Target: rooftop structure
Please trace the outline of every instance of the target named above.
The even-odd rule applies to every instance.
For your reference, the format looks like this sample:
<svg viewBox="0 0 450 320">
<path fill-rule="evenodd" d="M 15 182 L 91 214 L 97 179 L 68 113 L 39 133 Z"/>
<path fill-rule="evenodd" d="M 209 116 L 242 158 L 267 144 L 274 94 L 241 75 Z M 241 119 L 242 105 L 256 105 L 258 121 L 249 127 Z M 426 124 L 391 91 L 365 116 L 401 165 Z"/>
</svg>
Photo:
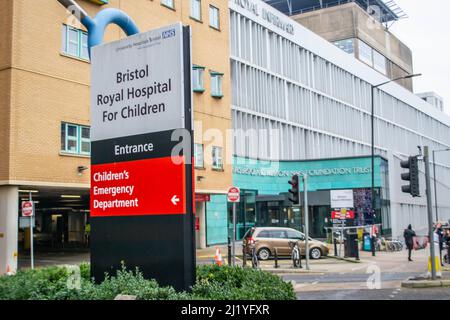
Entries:
<svg viewBox="0 0 450 320">
<path fill-rule="evenodd" d="M 385 23 L 394 22 L 407 16 L 399 6 L 392 0 L 319 0 L 264 0 L 264 1 L 278 10 L 289 16 L 293 15 L 302 14 L 308 12 L 352 2 L 357 3 L 360 7 L 369 12 L 375 7 L 379 8 L 378 14 L 380 22 Z"/>
</svg>

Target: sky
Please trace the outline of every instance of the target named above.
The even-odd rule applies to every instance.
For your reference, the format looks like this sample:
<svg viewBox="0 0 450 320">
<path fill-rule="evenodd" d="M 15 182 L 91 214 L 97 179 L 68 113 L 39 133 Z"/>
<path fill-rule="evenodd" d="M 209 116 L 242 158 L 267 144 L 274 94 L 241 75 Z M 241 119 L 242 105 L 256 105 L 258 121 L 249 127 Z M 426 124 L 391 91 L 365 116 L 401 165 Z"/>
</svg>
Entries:
<svg viewBox="0 0 450 320">
<path fill-rule="evenodd" d="M 414 79 L 414 89 L 415 93 L 433 91 L 444 98 L 444 105 L 446 113 L 450 115 L 450 18 L 448 14 L 450 11 L 450 0 L 394 0 L 403 10 L 408 16 L 408 18 L 400 20 L 393 25 L 390 30 L 394 34 L 411 49 L 413 53 L 414 73 L 422 73 L 422 76 Z"/>
</svg>

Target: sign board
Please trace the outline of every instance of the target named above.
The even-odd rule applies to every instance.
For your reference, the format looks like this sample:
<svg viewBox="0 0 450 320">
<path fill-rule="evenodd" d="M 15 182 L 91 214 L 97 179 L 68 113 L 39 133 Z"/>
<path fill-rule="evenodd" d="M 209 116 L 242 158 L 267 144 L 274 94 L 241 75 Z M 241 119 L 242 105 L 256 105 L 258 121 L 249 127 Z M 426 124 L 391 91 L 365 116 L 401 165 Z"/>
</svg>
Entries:
<svg viewBox="0 0 450 320">
<path fill-rule="evenodd" d="M 193 177 L 193 168 L 191 164 L 192 143 L 184 141 L 187 134 L 192 136 L 191 80 L 190 29 L 178 23 L 169 26 L 128 37 L 122 40 L 97 46 L 92 49 L 91 124 L 92 153 L 91 158 L 91 253 L 92 275 L 98 281 L 103 281 L 104 273 L 119 269 L 122 261 L 127 262 L 127 268 L 139 267 L 147 278 L 155 279 L 162 285 L 170 285 L 181 290 L 187 290 L 195 281 L 195 265 Z"/>
<path fill-rule="evenodd" d="M 338 210 L 334 210 L 331 215 L 332 219 L 340 219 L 338 220 L 347 219 L 354 219 L 355 217 L 355 211 L 351 210 L 348 210 L 344 208 L 345 209 Z"/>
<path fill-rule="evenodd" d="M 34 214 L 34 206 L 32 201 L 23 201 L 22 204 L 22 216 L 25 217 L 32 217 Z"/>
<path fill-rule="evenodd" d="M 33 229 L 35 226 L 35 219 L 31 219 L 28 217 L 19 217 L 19 228 L 23 229 L 30 228 L 31 226 L 30 220 L 31 220 L 33 224 Z"/>
<path fill-rule="evenodd" d="M 211 200 L 211 196 L 208 194 L 196 194 L 195 197 L 195 201 L 198 202 L 210 202 Z"/>
<path fill-rule="evenodd" d="M 353 190 L 332 190 L 330 191 L 331 197 L 331 208 L 354 208 L 354 203 Z"/>
<path fill-rule="evenodd" d="M 231 187 L 228 192 L 227 195 L 228 202 L 240 202 L 240 189 L 236 187 Z"/>
</svg>

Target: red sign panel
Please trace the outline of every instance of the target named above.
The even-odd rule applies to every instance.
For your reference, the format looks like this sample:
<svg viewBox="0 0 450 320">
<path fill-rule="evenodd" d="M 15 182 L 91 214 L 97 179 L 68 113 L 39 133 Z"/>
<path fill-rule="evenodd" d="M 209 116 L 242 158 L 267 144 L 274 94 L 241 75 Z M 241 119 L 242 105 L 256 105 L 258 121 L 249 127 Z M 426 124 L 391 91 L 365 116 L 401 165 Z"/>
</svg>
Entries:
<svg viewBox="0 0 450 320">
<path fill-rule="evenodd" d="M 208 194 L 195 194 L 195 201 L 198 202 L 210 202 L 211 200 L 211 196 Z"/>
<path fill-rule="evenodd" d="M 355 212 L 351 210 L 342 210 L 340 211 L 332 211 L 332 219 L 354 219 L 355 217 Z"/>
<path fill-rule="evenodd" d="M 25 217 L 32 217 L 33 215 L 33 202 L 29 201 L 26 201 L 22 202 L 22 216 Z"/>
<path fill-rule="evenodd" d="M 91 189 L 91 217 L 109 216 L 172 215 L 186 213 L 185 184 L 185 161 L 178 159 L 183 163 L 175 164 L 170 156 L 165 158 L 151 159 L 118 163 L 97 165 L 92 166 Z"/>
<path fill-rule="evenodd" d="M 228 197 L 228 202 L 239 202 L 240 200 L 240 189 L 236 187 L 233 187 L 229 189 L 227 197 Z"/>
</svg>

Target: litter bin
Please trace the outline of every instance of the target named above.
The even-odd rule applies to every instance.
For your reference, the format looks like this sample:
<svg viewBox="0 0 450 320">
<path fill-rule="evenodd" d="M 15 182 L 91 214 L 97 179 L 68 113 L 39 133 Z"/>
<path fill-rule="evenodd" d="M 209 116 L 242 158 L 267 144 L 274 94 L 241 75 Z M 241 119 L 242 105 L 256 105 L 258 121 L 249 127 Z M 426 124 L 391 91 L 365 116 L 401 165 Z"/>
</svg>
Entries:
<svg viewBox="0 0 450 320">
<path fill-rule="evenodd" d="M 371 238 L 369 233 L 364 233 L 363 238 L 363 251 L 370 252 L 371 252 Z"/>
<path fill-rule="evenodd" d="M 345 256 L 347 257 L 356 258 L 358 253 L 358 241 L 356 241 L 358 238 L 358 236 L 356 232 L 355 233 L 351 233 L 349 232 L 346 237 L 346 239 L 344 242 L 345 252 Z"/>
</svg>

